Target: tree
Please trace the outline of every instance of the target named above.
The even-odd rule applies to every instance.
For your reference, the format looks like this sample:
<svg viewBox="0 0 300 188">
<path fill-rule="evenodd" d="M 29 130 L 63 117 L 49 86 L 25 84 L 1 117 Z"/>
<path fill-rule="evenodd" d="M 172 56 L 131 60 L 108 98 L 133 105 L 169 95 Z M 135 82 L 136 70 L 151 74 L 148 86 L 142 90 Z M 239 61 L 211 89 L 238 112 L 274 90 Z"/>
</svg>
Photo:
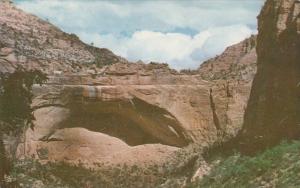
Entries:
<svg viewBox="0 0 300 188">
<path fill-rule="evenodd" d="M 29 127 L 33 128 L 32 120 L 34 120 L 33 109 L 31 108 L 32 98 L 33 98 L 32 89 L 33 84 L 42 84 L 47 81 L 47 76 L 39 70 L 31 70 L 27 71 L 20 67 L 19 67 L 12 73 L 0 73 L 0 188 L 1 186 L 1 181 L 4 185 L 4 179 L 5 175 L 9 173 L 10 168 L 9 161 L 6 155 L 4 146 L 3 137 L 4 133 L 13 133 L 19 136 L 22 131 Z"/>
</svg>

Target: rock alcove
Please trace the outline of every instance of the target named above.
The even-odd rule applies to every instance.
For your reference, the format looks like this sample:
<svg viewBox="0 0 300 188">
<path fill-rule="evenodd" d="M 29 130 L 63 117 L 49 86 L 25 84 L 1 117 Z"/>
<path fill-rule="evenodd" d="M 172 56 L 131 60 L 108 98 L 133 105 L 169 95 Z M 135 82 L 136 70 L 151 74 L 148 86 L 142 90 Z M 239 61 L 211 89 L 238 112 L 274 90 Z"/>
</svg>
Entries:
<svg viewBox="0 0 300 188">
<path fill-rule="evenodd" d="M 60 128 L 68 128 L 81 127 L 96 132 L 100 132 L 120 139 L 127 143 L 128 145 L 133 146 L 145 144 L 159 143 L 167 145 L 181 147 L 185 146 L 189 143 L 189 139 L 187 139 L 177 119 L 164 109 L 158 107 L 145 102 L 137 98 L 122 100 L 104 101 L 96 99 L 77 98 L 67 105 L 70 110 L 70 116 L 60 124 Z"/>
</svg>

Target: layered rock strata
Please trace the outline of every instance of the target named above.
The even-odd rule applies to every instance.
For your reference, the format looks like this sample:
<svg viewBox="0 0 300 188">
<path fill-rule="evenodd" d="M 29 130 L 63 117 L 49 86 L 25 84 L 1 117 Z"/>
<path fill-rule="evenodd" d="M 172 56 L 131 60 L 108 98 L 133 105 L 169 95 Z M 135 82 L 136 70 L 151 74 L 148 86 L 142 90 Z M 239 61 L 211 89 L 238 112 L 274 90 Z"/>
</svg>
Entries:
<svg viewBox="0 0 300 188">
<path fill-rule="evenodd" d="M 194 75 L 178 72 L 169 68 L 166 64 L 152 63 L 148 64 L 138 63 L 130 63 L 106 49 L 100 49 L 84 44 L 74 35 L 65 33 L 49 23 L 16 8 L 10 2 L 0 4 L 0 72 L 12 72 L 18 65 L 28 69 L 40 69 L 48 75 L 49 81 L 43 86 L 35 86 L 33 106 L 36 119 L 34 131 L 28 129 L 24 143 L 19 144 L 17 156 L 21 158 L 25 155 L 45 161 L 66 161 L 72 163 L 83 161 L 90 166 L 96 163 L 116 163 L 144 164 L 161 162 L 178 149 L 192 143 L 196 143 L 202 146 L 208 146 L 216 142 L 225 140 L 235 135 L 241 127 L 253 76 L 255 72 L 255 43 L 253 37 L 226 50 L 224 54 L 205 63 Z M 219 77 L 219 71 L 227 73 Z M 211 66 L 224 68 L 214 68 L 210 71 Z"/>
</svg>

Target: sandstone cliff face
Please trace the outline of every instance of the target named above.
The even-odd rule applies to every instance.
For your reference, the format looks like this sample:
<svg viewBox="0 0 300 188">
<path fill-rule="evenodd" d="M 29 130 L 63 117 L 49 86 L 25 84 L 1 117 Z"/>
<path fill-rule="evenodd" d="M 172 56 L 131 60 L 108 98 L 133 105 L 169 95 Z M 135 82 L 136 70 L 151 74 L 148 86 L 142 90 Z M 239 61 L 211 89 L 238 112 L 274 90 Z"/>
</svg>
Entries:
<svg viewBox="0 0 300 188">
<path fill-rule="evenodd" d="M 25 155 L 45 161 L 66 161 L 72 163 L 83 162 L 89 166 L 95 167 L 94 163 L 139 164 L 160 163 L 165 160 L 181 147 L 194 143 L 203 147 L 230 138 L 235 135 L 241 127 L 253 76 L 255 72 L 255 43 L 253 37 L 245 41 L 227 49 L 225 53 L 214 59 L 207 62 L 199 69 L 199 73 L 193 75 L 180 73 L 171 69 L 165 64 L 152 63 L 148 64 L 138 63 L 130 63 L 120 57 L 114 55 L 109 50 L 94 48 L 83 43 L 75 36 L 64 33 L 50 24 L 34 16 L 24 13 L 9 3 L 0 3 L 0 30 L 1 34 L 0 43 L 0 71 L 13 71 L 16 66 L 20 65 L 26 68 L 39 68 L 49 75 L 49 82 L 43 86 L 34 86 L 35 97 L 33 103 L 34 113 L 36 118 L 34 131 L 28 129 L 24 142 L 19 145 L 17 155 L 20 159 Z M 243 74 L 237 74 L 238 70 L 242 70 Z M 212 72 L 211 66 L 215 67 Z"/>
<path fill-rule="evenodd" d="M 268 0 L 265 4 L 263 9 L 259 17 L 259 22 L 258 26 L 259 32 L 257 40 L 258 69 L 254 81 L 245 117 L 245 122 L 242 135 L 244 139 L 244 142 L 248 143 L 249 150 L 253 150 L 259 146 L 264 147 L 269 146 L 285 138 L 292 138 L 299 135 L 300 131 L 299 122 L 300 118 L 299 114 L 300 110 L 299 97 L 300 65 L 299 61 L 300 57 L 300 2 L 295 0 Z"/>
<path fill-rule="evenodd" d="M 73 141 L 72 147 L 65 147 L 61 155 L 57 155 L 56 149 L 61 148 L 59 144 L 68 145 L 68 134 L 73 134 L 74 129 L 81 128 L 88 129 L 90 134 L 101 133 L 97 139 L 101 140 L 108 137 L 99 137 L 103 134 L 117 138 L 126 146 L 119 155 L 121 156 L 131 151 L 131 148 L 144 148 L 141 152 L 145 154 L 149 152 L 162 157 L 166 156 L 172 151 L 179 150 L 173 147 L 184 147 L 191 143 L 196 143 L 204 147 L 218 141 L 227 139 L 235 135 L 242 125 L 243 115 L 250 90 L 251 82 L 245 81 L 238 82 L 221 80 L 208 82 L 202 79 L 200 75 L 186 75 L 175 72 L 165 65 L 157 64 L 116 64 L 105 67 L 95 74 L 68 74 L 50 77 L 49 83 L 41 87 L 36 85 L 34 92 L 36 96 L 33 105 L 36 109 L 35 113 L 36 119 L 34 132 L 28 131 L 28 139 L 26 139 L 26 155 L 40 157 L 38 151 L 42 149 L 47 151 L 47 157 L 43 160 L 58 160 L 67 159 L 72 163 L 79 159 L 84 159 L 89 163 L 95 163 L 110 157 L 115 151 L 114 147 L 104 147 L 108 151 L 91 149 L 96 146 L 86 143 L 85 145 L 89 150 L 91 155 L 83 157 L 80 147 L 81 139 Z M 70 153 L 76 153 L 77 158 L 69 159 Z M 65 136 L 57 137 L 63 128 Z M 149 163 L 150 158 L 144 158 L 144 163 Z M 160 149 L 160 144 L 164 144 L 164 149 Z M 91 137 L 95 142 L 97 137 Z M 133 162 L 138 156 L 134 155 Z M 18 154 L 22 155 L 22 148 Z M 108 156 L 102 156 L 104 152 Z M 99 155 L 103 157 L 93 157 Z"/>
<path fill-rule="evenodd" d="M 225 117 L 231 111 L 242 110 L 243 106 L 236 106 L 235 101 L 226 95 L 226 88 L 222 84 L 216 85 L 202 81 L 198 76 L 176 75 L 168 73 L 168 68 L 165 72 L 162 68 L 144 71 L 145 69 L 140 70 L 135 68 L 141 65 L 128 64 L 127 76 L 123 68 L 119 73 L 112 66 L 101 76 L 94 78 L 90 76 L 82 78 L 82 82 L 77 83 L 78 75 L 73 81 L 73 77 L 56 77 L 50 80 L 48 84 L 42 87 L 36 86 L 34 90 L 36 95 L 34 102 L 36 121 L 35 132 L 28 132 L 27 147 L 27 156 L 36 155 L 38 150 L 44 147 L 49 153 L 49 159 L 63 159 L 55 154 L 52 144 L 68 142 L 66 136 L 56 137 L 61 128 L 65 130 L 64 135 L 72 134 L 69 130 L 80 127 L 95 132 L 99 132 L 120 139 L 126 146 L 124 152 L 129 152 L 128 145 L 135 148 L 150 144 L 158 144 L 171 145 L 156 154 L 161 156 L 165 152 L 174 150 L 172 146 L 182 147 L 193 142 L 198 142 L 205 146 L 217 140 L 218 134 L 222 130 L 234 131 L 229 121 L 232 116 L 228 116 L 227 123 L 221 115 Z M 91 150 L 94 155 L 113 154 L 113 147 L 106 147 L 107 151 Z M 68 158 L 72 148 L 67 147 L 64 152 L 64 157 Z M 100 160 L 94 157 L 86 157 L 91 164 Z M 218 126 L 214 123 L 213 113 L 220 118 Z M 240 88 L 241 92 L 232 95 L 242 97 L 247 94 Z M 73 147 L 80 150 L 80 141 L 73 143 Z M 144 149 L 144 154 L 154 151 Z M 234 121 L 240 121 L 242 117 L 237 117 Z M 212 94 L 208 88 L 214 88 Z M 216 109 L 211 108 L 213 102 Z M 93 82 L 98 84 L 88 85 Z M 86 144 L 88 148 L 93 146 Z M 231 108 L 228 104 L 233 104 Z"/>
</svg>

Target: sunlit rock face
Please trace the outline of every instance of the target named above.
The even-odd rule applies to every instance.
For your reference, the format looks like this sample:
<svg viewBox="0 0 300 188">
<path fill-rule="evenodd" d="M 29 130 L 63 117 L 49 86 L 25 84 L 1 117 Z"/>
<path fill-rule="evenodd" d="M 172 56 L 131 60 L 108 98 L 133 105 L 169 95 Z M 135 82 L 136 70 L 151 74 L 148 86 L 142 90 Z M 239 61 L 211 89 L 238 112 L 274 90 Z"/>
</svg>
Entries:
<svg viewBox="0 0 300 188">
<path fill-rule="evenodd" d="M 299 15 L 300 11 L 300 2 L 295 0 L 267 0 L 259 17 L 258 27 L 259 31 L 257 39 L 258 71 L 255 77 L 245 117 L 245 123 L 243 131 L 243 142 L 248 145 L 243 148 L 250 151 L 267 147 L 277 143 L 282 139 L 298 137 L 300 132 L 299 126 L 300 120 L 299 112 L 300 112 L 299 90 L 300 72 L 300 65 L 299 61 L 300 57 L 300 19 Z"/>
<path fill-rule="evenodd" d="M 192 74 L 184 71 L 180 73 L 169 68 L 167 64 L 152 63 L 148 64 L 140 63 L 130 63 L 106 49 L 95 48 L 83 43 L 74 35 L 70 35 L 61 31 L 56 27 L 16 8 L 11 3 L 0 3 L 0 72 L 12 72 L 19 65 L 27 69 L 40 69 L 48 75 L 49 80 L 44 86 L 33 86 L 34 98 L 32 106 L 36 117 L 34 130 L 27 130 L 25 142 L 19 145 L 17 155 L 20 159 L 24 155 L 44 161 L 66 161 L 72 163 L 83 162 L 95 168 L 95 163 L 130 164 L 140 164 L 161 163 L 179 149 L 195 143 L 202 147 L 209 146 L 213 143 L 226 140 L 237 134 L 243 123 L 243 117 L 256 67 L 255 36 L 229 48 L 221 55 L 208 61 Z"/>
<path fill-rule="evenodd" d="M 249 38 L 239 43 L 226 48 L 222 54 L 217 56 L 202 63 L 198 69 L 198 74 L 200 74 L 203 79 L 208 80 L 221 80 L 244 81 L 252 81 L 254 76 L 256 72 L 256 58 L 257 60 L 256 51 L 256 42 L 258 36 L 254 35 Z"/>
<path fill-rule="evenodd" d="M 40 158 L 39 150 L 46 150 L 47 156 L 43 156 L 43 160 L 63 160 L 65 156 L 69 162 L 75 162 L 77 158 L 69 159 L 70 152 L 63 152 L 63 158 L 54 148 L 53 143 L 64 143 L 75 130 L 86 130 L 84 134 L 102 135 L 99 140 L 112 137 L 125 145 L 123 152 L 129 152 L 128 148 L 138 150 L 142 148 L 144 154 L 148 152 L 146 147 L 151 146 L 151 152 L 156 149 L 160 151 L 162 146 L 164 152 L 158 152 L 155 158 L 163 157 L 157 161 L 161 161 L 172 152 L 195 142 L 204 147 L 212 144 L 217 141 L 225 140 L 235 135 L 241 126 L 243 113 L 245 108 L 251 82 L 230 82 L 222 80 L 214 81 L 205 81 L 198 75 L 187 75 L 174 72 L 165 65 L 155 64 L 133 64 L 114 64 L 96 75 L 67 75 L 53 76 L 45 86 L 34 86 L 35 99 L 33 105 L 35 109 L 36 122 L 34 131 L 28 130 L 27 154 Z M 108 148 L 107 155 L 100 157 L 86 157 L 79 155 L 78 159 L 91 163 L 98 162 L 110 156 L 109 149 L 115 150 L 113 146 Z M 104 155 L 99 150 L 92 150 L 93 156 Z M 146 157 L 144 163 L 151 162 Z M 76 148 L 77 144 L 73 144 L 72 149 Z M 136 160 L 142 161 L 138 155 Z M 81 142 L 78 140 L 73 143 Z"/>
</svg>

